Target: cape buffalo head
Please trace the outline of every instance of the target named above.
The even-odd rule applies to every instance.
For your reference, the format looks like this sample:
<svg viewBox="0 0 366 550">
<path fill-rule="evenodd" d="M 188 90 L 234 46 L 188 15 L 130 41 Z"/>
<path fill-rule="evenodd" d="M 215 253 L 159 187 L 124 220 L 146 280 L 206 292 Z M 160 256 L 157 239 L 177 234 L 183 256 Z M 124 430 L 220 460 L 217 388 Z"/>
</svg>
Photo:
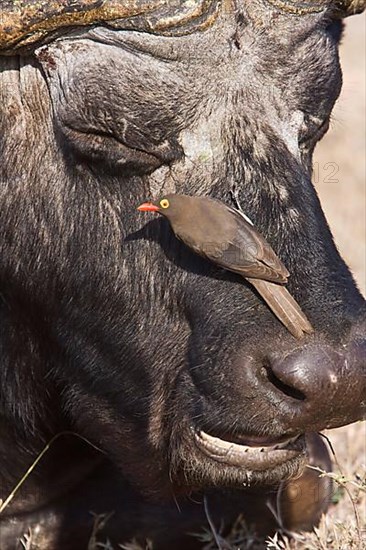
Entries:
<svg viewBox="0 0 366 550">
<path fill-rule="evenodd" d="M 363 419 L 366 410 L 365 303 L 336 249 L 311 180 L 312 153 L 317 142 L 327 130 L 331 111 L 341 87 L 338 48 L 342 25 L 338 15 L 363 7 L 363 3 L 240 0 L 202 2 L 130 2 L 131 12 L 119 2 L 109 3 L 117 12 L 102 12 L 90 1 L 82 19 L 79 11 L 46 13 L 48 27 L 38 12 L 27 13 L 25 29 L 15 25 L 13 12 L 4 31 L 0 99 L 1 315 L 2 421 L 7 429 L 6 452 L 16 443 L 18 461 L 13 473 L 21 472 L 27 453 L 60 429 L 72 429 L 100 446 L 134 484 L 146 491 L 161 495 L 177 488 L 275 483 L 300 473 L 307 460 L 305 434 Z M 152 221 L 135 210 L 143 200 L 169 192 L 208 195 L 242 208 L 270 243 L 291 273 L 288 287 L 310 319 L 316 333 L 296 342 L 242 278 L 219 270 L 182 246 L 162 219 Z"/>
</svg>

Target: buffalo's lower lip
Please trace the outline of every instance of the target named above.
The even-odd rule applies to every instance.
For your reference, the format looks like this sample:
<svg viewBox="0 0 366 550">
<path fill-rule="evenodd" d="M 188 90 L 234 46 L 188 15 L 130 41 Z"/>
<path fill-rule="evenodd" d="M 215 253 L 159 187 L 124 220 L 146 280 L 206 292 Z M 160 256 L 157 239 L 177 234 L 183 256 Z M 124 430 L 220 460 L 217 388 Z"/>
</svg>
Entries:
<svg viewBox="0 0 366 550">
<path fill-rule="evenodd" d="M 212 459 L 230 466 L 234 466 L 255 471 L 262 471 L 272 469 L 294 459 L 306 451 L 305 436 L 302 435 L 287 439 L 281 438 L 278 443 L 270 445 L 265 445 L 263 441 L 260 446 L 254 446 L 250 440 L 250 445 L 234 443 L 211 435 L 201 430 L 194 430 L 194 436 L 195 442 L 200 451 Z"/>
</svg>

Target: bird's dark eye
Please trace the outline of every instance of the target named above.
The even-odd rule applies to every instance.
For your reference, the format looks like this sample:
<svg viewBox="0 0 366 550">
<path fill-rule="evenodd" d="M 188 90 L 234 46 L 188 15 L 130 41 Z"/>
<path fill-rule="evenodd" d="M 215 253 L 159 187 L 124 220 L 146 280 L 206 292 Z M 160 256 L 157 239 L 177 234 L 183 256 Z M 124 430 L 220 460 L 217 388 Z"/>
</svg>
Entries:
<svg viewBox="0 0 366 550">
<path fill-rule="evenodd" d="M 170 205 L 168 200 L 166 199 L 162 199 L 160 202 L 160 206 L 164 209 L 168 208 L 169 206 Z"/>
</svg>

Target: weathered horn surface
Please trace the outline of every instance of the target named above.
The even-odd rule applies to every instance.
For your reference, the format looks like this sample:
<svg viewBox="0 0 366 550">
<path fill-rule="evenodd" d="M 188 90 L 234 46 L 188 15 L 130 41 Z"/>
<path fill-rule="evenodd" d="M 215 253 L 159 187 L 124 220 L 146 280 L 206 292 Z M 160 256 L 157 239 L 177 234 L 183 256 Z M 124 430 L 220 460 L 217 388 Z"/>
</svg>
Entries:
<svg viewBox="0 0 366 550">
<path fill-rule="evenodd" d="M 328 7 L 332 9 L 336 17 L 344 17 L 360 13 L 365 10 L 366 4 L 366 0 L 312 0 L 308 1 L 296 0 L 267 0 L 268 3 L 285 12 L 294 14 L 295 15 L 302 15 L 321 12 Z"/>
<path fill-rule="evenodd" d="M 366 6 L 366 0 L 339 0 L 336 2 L 336 6 L 340 13 L 343 17 L 356 14 L 361 13 L 365 10 Z"/>
<path fill-rule="evenodd" d="M 165 34 L 189 33 L 198 28 L 204 28 L 211 25 L 217 14 L 222 0 L 191 0 L 183 2 L 179 0 L 0 0 L 0 50 L 2 54 L 10 53 L 34 43 L 44 43 L 49 36 L 56 36 L 66 29 L 106 23 L 117 28 L 127 28 Z"/>
</svg>

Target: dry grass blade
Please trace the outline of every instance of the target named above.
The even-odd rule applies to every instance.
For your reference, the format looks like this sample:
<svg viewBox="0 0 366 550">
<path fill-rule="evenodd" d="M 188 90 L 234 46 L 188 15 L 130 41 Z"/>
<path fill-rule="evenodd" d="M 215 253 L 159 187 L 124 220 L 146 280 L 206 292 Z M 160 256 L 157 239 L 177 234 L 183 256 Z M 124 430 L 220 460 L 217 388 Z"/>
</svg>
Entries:
<svg viewBox="0 0 366 550">
<path fill-rule="evenodd" d="M 94 517 L 94 521 L 91 535 L 88 544 L 87 550 L 96 550 L 97 548 L 103 550 L 114 550 L 111 544 L 108 540 L 104 543 L 102 543 L 97 541 L 97 536 L 100 532 L 105 526 L 111 517 L 113 516 L 114 512 L 106 514 L 92 514 Z"/>
<path fill-rule="evenodd" d="M 203 499 L 204 505 L 204 509 L 207 520 L 212 534 L 218 549 L 219 550 L 224 550 L 224 548 L 228 548 L 228 547 L 224 540 L 222 540 L 219 534 L 216 529 L 212 519 L 209 512 L 208 505 L 207 497 L 205 494 Z"/>
<path fill-rule="evenodd" d="M 8 496 L 4 501 L 0 500 L 1 503 L 0 508 L 0 515 L 13 499 L 20 488 L 24 483 L 30 475 L 40 461 L 50 448 L 55 441 L 62 436 L 72 435 L 82 440 L 103 454 L 103 451 L 84 437 L 74 432 L 70 431 L 63 431 L 55 435 L 45 446 L 22 477 Z"/>
</svg>

